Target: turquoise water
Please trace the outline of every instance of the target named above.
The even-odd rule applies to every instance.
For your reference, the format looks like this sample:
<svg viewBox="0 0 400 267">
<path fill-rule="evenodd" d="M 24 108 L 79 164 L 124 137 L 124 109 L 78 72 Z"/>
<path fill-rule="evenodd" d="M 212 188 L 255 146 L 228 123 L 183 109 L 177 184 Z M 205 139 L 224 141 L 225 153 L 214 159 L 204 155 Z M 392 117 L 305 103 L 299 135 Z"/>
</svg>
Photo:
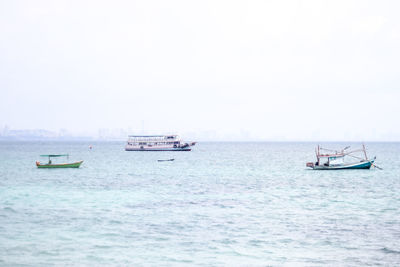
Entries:
<svg viewBox="0 0 400 267">
<path fill-rule="evenodd" d="M 85 143 L 78 142 L 0 142 L 0 265 L 129 265 L 174 266 L 178 265 L 237 266 L 293 265 L 298 266 L 344 265 L 357 266 L 374 265 L 395 266 L 400 264 L 400 143 L 367 143 L 370 156 L 377 156 L 377 164 L 384 169 L 328 171 L 307 170 L 304 163 L 314 160 L 314 143 L 198 143 L 191 152 L 124 152 L 124 142 Z M 80 169 L 38 169 L 34 166 L 39 154 L 70 153 L 70 160 L 85 160 Z M 327 146 L 341 148 L 347 145 L 331 143 Z M 167 158 L 175 158 L 174 162 L 156 162 Z"/>
</svg>

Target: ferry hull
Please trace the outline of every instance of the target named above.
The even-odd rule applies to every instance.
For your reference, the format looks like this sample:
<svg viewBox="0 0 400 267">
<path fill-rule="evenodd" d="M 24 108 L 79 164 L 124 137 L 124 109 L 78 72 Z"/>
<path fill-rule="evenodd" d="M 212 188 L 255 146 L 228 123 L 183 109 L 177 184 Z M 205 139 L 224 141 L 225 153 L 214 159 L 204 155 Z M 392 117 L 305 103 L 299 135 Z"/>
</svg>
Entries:
<svg viewBox="0 0 400 267">
<path fill-rule="evenodd" d="M 132 148 L 126 147 L 125 150 L 128 151 L 191 151 L 191 148 L 153 148 L 155 149 L 149 148 L 142 148 L 144 149 L 136 148 Z"/>
<path fill-rule="evenodd" d="M 323 166 L 325 165 L 320 166 L 318 165 L 308 166 L 315 170 L 334 170 L 353 169 L 370 169 L 373 164 L 374 161 L 373 160 L 371 161 L 363 161 L 363 162 L 347 164 L 334 166 Z"/>
</svg>

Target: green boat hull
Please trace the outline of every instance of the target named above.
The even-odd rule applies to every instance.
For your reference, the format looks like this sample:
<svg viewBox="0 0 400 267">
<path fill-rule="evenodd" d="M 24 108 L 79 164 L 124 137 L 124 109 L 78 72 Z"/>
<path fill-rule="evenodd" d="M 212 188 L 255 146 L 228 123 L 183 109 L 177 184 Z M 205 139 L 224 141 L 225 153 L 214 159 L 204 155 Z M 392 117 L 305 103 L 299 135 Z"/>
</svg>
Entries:
<svg viewBox="0 0 400 267">
<path fill-rule="evenodd" d="M 83 161 L 79 161 L 79 162 L 70 163 L 56 164 L 42 164 L 38 162 L 36 164 L 38 168 L 79 168 Z"/>
</svg>

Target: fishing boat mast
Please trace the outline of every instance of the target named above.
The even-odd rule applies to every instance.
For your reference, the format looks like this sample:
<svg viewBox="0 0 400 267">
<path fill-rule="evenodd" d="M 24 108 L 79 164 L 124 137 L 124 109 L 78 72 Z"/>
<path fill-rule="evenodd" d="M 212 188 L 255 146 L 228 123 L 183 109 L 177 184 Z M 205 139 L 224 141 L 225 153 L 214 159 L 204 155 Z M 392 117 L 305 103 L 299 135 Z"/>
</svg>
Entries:
<svg viewBox="0 0 400 267">
<path fill-rule="evenodd" d="M 368 159 L 366 151 L 365 145 L 363 142 L 362 146 L 363 144 L 363 151 L 365 156 L 365 160 L 369 160 Z"/>
</svg>

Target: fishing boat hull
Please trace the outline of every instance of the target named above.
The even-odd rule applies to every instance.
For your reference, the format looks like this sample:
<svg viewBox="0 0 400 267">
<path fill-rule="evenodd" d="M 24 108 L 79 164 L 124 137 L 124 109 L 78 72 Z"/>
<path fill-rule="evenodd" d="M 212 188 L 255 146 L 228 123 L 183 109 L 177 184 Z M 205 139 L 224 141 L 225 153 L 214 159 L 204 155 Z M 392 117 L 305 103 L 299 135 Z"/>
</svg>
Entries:
<svg viewBox="0 0 400 267">
<path fill-rule="evenodd" d="M 79 162 L 68 163 L 56 164 L 41 164 L 40 162 L 36 162 L 36 166 L 39 168 L 79 168 L 83 161 L 79 161 Z"/>
<path fill-rule="evenodd" d="M 313 162 L 312 164 L 308 163 L 307 166 L 315 170 L 333 170 L 352 169 L 370 169 L 374 162 L 373 160 L 371 161 L 363 161 L 355 163 L 352 163 L 340 165 L 327 166 L 325 165 L 315 165 Z"/>
</svg>

